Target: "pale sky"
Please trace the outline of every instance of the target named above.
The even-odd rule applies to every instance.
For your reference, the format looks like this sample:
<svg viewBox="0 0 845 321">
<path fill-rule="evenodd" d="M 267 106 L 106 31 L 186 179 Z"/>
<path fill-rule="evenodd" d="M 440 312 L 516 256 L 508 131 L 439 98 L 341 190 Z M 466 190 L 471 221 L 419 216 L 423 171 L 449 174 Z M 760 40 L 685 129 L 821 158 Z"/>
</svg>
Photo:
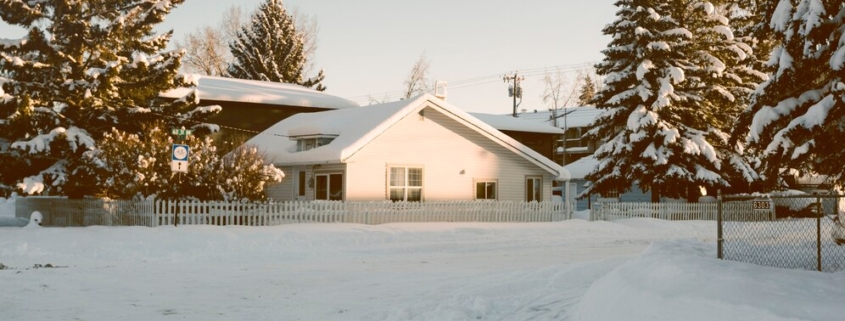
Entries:
<svg viewBox="0 0 845 321">
<path fill-rule="evenodd" d="M 363 105 L 368 104 L 368 96 L 381 100 L 395 101 L 411 68 L 423 53 L 430 63 L 429 79 L 449 82 L 448 101 L 465 111 L 508 114 L 512 112 L 512 98 L 508 97 L 508 84 L 502 81 L 502 76 L 518 71 L 526 76 L 523 85 L 524 97 L 519 109 L 542 110 L 549 108 L 541 100 L 544 89 L 543 73 L 560 67 L 566 76 L 574 79 L 575 71 L 589 67 L 603 58 L 601 52 L 611 39 L 601 34 L 601 28 L 615 20 L 614 0 L 439 0 L 417 1 L 375 0 L 342 1 L 338 0 L 287 0 L 284 5 L 289 9 L 296 7 L 303 13 L 314 17 L 319 25 L 318 43 L 314 67 L 325 69 L 327 93 L 353 100 Z M 206 25 L 217 25 L 222 19 L 223 13 L 233 5 L 238 5 L 251 13 L 263 0 L 188 0 L 171 12 L 158 30 L 174 29 L 174 40 L 182 40 L 186 34 Z M 3 24 L 0 28 L 0 38 L 19 38 L 24 34 L 23 30 Z"/>
</svg>

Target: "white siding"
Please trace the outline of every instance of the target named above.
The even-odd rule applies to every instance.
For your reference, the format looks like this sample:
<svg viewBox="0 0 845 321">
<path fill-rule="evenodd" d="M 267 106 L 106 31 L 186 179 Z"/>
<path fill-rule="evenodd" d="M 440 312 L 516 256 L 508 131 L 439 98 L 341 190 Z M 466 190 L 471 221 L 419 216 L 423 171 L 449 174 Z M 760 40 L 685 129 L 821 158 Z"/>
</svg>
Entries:
<svg viewBox="0 0 845 321">
<path fill-rule="evenodd" d="M 384 132 L 350 158 L 347 165 L 346 190 L 346 200 L 387 200 L 387 166 L 395 165 L 420 166 L 424 168 L 424 200 L 445 200 L 474 199 L 474 179 L 494 179 L 498 181 L 498 200 L 525 200 L 525 181 L 527 176 L 543 176 L 543 200 L 551 200 L 551 184 L 553 175 L 501 145 L 431 108 L 424 108 L 424 118 L 416 113 L 412 113 Z"/>
<path fill-rule="evenodd" d="M 282 182 L 268 186 L 266 193 L 271 199 L 277 201 L 304 200 L 314 200 L 314 196 L 315 190 L 312 184 L 310 187 L 307 182 L 312 179 L 315 173 L 317 174 L 340 173 L 344 174 L 344 190 L 347 186 L 347 179 L 344 164 L 324 164 L 326 165 L 293 166 L 279 166 L 286 175 Z M 298 196 L 299 175 L 303 170 L 306 174 L 306 180 L 305 197 Z"/>
</svg>

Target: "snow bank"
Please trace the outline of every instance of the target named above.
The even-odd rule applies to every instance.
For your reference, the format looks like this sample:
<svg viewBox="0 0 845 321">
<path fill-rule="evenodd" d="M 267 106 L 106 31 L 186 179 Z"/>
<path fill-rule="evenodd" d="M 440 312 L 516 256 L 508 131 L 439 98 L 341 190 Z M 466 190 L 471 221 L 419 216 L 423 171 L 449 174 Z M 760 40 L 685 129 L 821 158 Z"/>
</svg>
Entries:
<svg viewBox="0 0 845 321">
<path fill-rule="evenodd" d="M 830 320 L 841 319 L 845 312 L 842 300 L 845 295 L 845 273 L 822 273 L 810 271 L 773 268 L 716 259 L 716 244 L 687 241 L 657 241 L 644 251 L 642 255 L 623 264 L 594 283 L 584 296 L 577 309 L 575 319 L 582 320 L 815 320 Z"/>
</svg>

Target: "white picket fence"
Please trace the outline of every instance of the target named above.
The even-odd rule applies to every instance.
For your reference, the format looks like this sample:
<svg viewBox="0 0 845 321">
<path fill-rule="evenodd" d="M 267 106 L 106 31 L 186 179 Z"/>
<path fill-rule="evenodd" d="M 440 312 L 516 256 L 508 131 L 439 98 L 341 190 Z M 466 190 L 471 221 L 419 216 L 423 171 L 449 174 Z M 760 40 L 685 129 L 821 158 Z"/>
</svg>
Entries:
<svg viewBox="0 0 845 321">
<path fill-rule="evenodd" d="M 590 220 L 607 220 L 642 217 L 669 220 L 718 220 L 718 203 L 659 203 L 637 202 L 599 202 L 594 204 L 593 208 L 590 214 Z M 723 220 L 738 221 L 775 221 L 775 214 L 774 209 L 763 211 L 752 209 L 752 202 L 724 202 L 722 210 Z"/>
<path fill-rule="evenodd" d="M 263 226 L 314 222 L 329 223 L 334 222 L 368 224 L 378 224 L 398 222 L 546 222 L 570 219 L 572 214 L 564 203 L 558 202 L 461 201 L 425 202 L 357 202 L 325 201 L 298 201 L 274 203 L 244 203 L 183 201 L 179 202 L 167 201 L 155 201 L 153 213 L 153 226 L 164 225 L 232 225 Z"/>
</svg>

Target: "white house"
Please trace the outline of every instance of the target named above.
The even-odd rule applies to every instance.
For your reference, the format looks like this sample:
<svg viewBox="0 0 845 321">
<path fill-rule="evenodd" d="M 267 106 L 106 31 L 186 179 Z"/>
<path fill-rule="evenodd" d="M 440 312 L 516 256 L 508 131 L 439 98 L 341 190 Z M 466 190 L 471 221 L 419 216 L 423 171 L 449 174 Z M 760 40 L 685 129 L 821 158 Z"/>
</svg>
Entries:
<svg viewBox="0 0 845 321">
<path fill-rule="evenodd" d="M 442 100 L 431 95 L 423 95 L 409 100 L 369 106 L 295 115 L 277 123 L 247 142 L 261 149 L 271 162 L 286 172 L 286 178 L 282 183 L 269 187 L 269 196 L 275 200 L 335 200 L 368 201 L 390 200 L 401 201 L 494 199 L 516 201 L 551 200 L 553 180 L 568 180 L 569 173 L 559 165 L 485 123 Z"/>
</svg>

